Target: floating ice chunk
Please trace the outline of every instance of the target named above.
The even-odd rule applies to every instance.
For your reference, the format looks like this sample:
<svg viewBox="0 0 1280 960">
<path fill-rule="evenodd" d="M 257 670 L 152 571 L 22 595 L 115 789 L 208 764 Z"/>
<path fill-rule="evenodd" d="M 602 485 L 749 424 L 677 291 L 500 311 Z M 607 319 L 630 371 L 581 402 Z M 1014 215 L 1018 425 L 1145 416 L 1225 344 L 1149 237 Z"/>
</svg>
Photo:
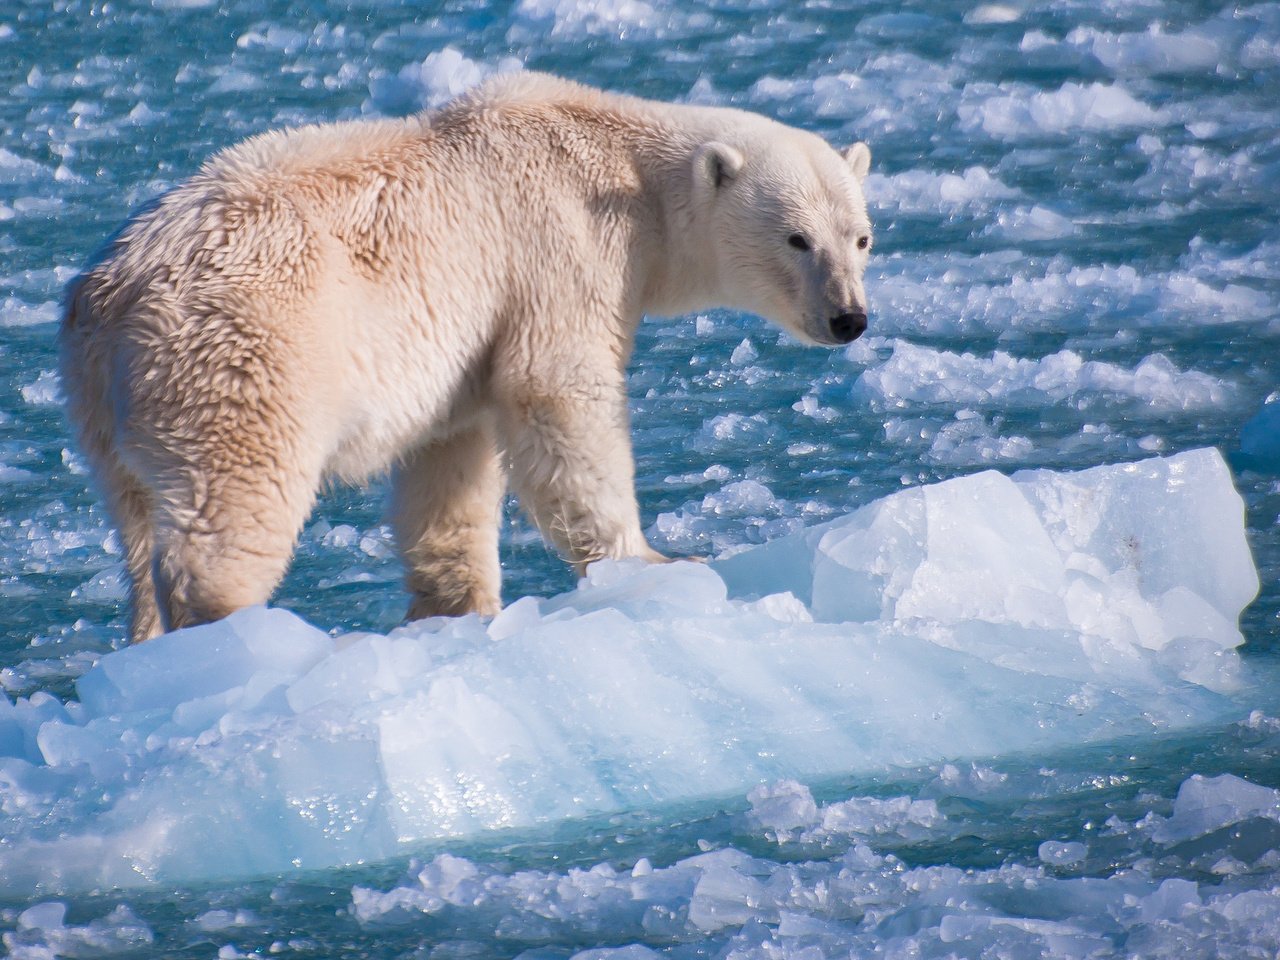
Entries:
<svg viewBox="0 0 1280 960">
<path fill-rule="evenodd" d="M 18 915 L 16 929 L 3 935 L 3 942 L 9 956 L 19 959 L 42 960 L 63 957 L 95 957 L 140 950 L 154 943 L 154 933 L 125 905 L 118 906 L 105 916 L 82 926 L 65 924 L 67 906 L 58 900 L 35 904 Z"/>
<path fill-rule="evenodd" d="M 55 929 L 63 927 L 66 910 L 66 904 L 56 901 L 47 901 L 28 908 L 19 915 L 18 926 L 23 929 Z"/>
<path fill-rule="evenodd" d="M 406 65 L 394 76 L 375 77 L 370 84 L 370 98 L 365 107 L 385 114 L 401 115 L 442 104 L 493 75 L 515 72 L 523 67 L 517 58 L 505 57 L 492 66 L 472 61 L 454 47 L 447 46 L 441 50 L 431 53 L 420 63 Z"/>
<path fill-rule="evenodd" d="M 1068 866 L 1078 863 L 1084 859 L 1087 853 L 1087 849 L 1085 844 L 1078 842 L 1044 841 L 1038 847 L 1038 857 L 1042 862 L 1055 866 Z"/>
<path fill-rule="evenodd" d="M 236 46 L 242 49 L 264 48 L 278 50 L 288 54 L 294 54 L 301 50 L 307 43 L 309 36 L 306 32 L 293 28 L 265 23 L 256 26 L 237 37 Z"/>
<path fill-rule="evenodd" d="M 939 173 L 922 170 L 911 170 L 892 175 L 873 173 L 868 176 L 866 186 L 868 195 L 874 198 L 877 204 L 895 208 L 900 212 L 914 213 L 944 211 L 952 213 L 985 205 L 990 202 L 1021 197 L 1021 191 L 1007 186 L 982 167 L 974 166 L 966 169 L 963 174 Z"/>
<path fill-rule="evenodd" d="M 687 441 L 687 446 L 698 452 L 712 452 L 730 443 L 760 443 L 775 430 L 763 414 L 745 415 L 733 412 L 712 417 L 705 422 L 697 433 Z"/>
<path fill-rule="evenodd" d="M 41 476 L 33 471 L 0 462 L 0 484 L 17 483 L 29 483 Z M 0 423 L 5 422 L 0 419 Z"/>
<path fill-rule="evenodd" d="M 728 484 L 716 493 L 709 494 L 703 499 L 702 510 L 704 514 L 735 516 L 750 516 L 777 509 L 779 502 L 768 487 L 758 481 L 747 479 Z"/>
<path fill-rule="evenodd" d="M 362 553 L 372 558 L 385 560 L 397 556 L 393 543 L 390 528 L 385 526 L 381 526 L 371 533 L 361 537 L 359 541 L 359 547 Z"/>
<path fill-rule="evenodd" d="M 683 98 L 684 102 L 701 105 L 718 106 L 723 106 L 727 104 L 727 97 L 715 87 L 713 80 L 705 75 L 700 75 Z"/>
<path fill-rule="evenodd" d="M 58 305 L 52 301 L 32 305 L 13 297 L 6 297 L 0 304 L 0 326 L 10 327 L 25 326 L 55 322 L 58 317 Z"/>
<path fill-rule="evenodd" d="M 769 75 L 765 75 L 757 80 L 751 88 L 752 99 L 781 100 L 789 99 L 800 93 L 807 85 L 801 80 L 791 80 L 783 79 Z M 852 75 L 847 75 L 851 81 L 856 80 Z"/>
<path fill-rule="evenodd" d="M 418 873 L 418 879 L 425 890 L 440 898 L 442 902 L 460 905 L 473 904 L 483 895 L 480 884 L 476 882 L 480 873 L 475 865 L 465 859 L 442 853 Z"/>
<path fill-rule="evenodd" d="M 1133 183 L 1134 190 L 1141 196 L 1185 203 L 1196 201 L 1203 202 L 1215 194 L 1229 202 L 1243 192 L 1250 192 L 1259 178 L 1265 176 L 1247 151 L 1239 150 L 1224 152 L 1202 144 L 1186 144 L 1165 148 L 1157 141 L 1145 144 L 1150 157 L 1149 169 Z M 1202 136 L 1208 132 L 1203 126 L 1193 124 Z M 1253 291 L 1255 296 L 1261 291 Z"/>
<path fill-rule="evenodd" d="M 126 117 L 127 122 L 134 125 L 151 124 L 165 119 L 166 114 L 152 109 L 143 101 L 139 101 Z"/>
<path fill-rule="evenodd" d="M 792 109 L 797 101 L 805 102 L 814 115 L 847 121 L 850 116 L 857 116 L 859 128 L 866 135 L 926 127 L 936 129 L 938 118 L 951 112 L 958 78 L 955 67 L 903 50 L 870 58 L 857 73 L 846 71 L 810 78 L 786 79 L 770 76 L 761 77 L 750 89 L 749 96 L 753 101 L 776 101 Z M 865 29 L 865 19 L 858 29 Z"/>
<path fill-rule="evenodd" d="M 517 23 L 540 24 L 552 22 L 552 34 L 578 33 L 626 35 L 639 31 L 650 31 L 665 23 L 665 19 L 654 6 L 640 0 L 520 0 L 512 11 Z"/>
<path fill-rule="evenodd" d="M 1029 437 L 1003 433 L 978 412 L 961 410 L 956 413 L 953 421 L 934 428 L 926 420 L 922 427 L 915 421 L 891 419 L 885 422 L 886 439 L 896 442 L 907 439 L 906 434 L 913 432 L 929 440 L 928 459 L 938 463 L 953 465 L 988 465 L 1009 462 L 1025 462 L 1034 458 L 1035 445 Z"/>
<path fill-rule="evenodd" d="M 123 564 L 115 564 L 73 589 L 72 595 L 93 602 L 112 602 L 124 599 L 128 596 L 127 575 Z"/>
<path fill-rule="evenodd" d="M 257 925 L 262 921 L 250 911 L 241 909 L 233 910 L 216 909 L 205 912 L 194 919 L 193 924 L 201 930 L 208 932 L 221 931 L 229 929 L 249 927 Z"/>
<path fill-rule="evenodd" d="M 812 394 L 806 394 L 801 400 L 792 405 L 792 409 L 821 423 L 828 423 L 839 417 L 839 412 L 831 407 L 821 406 L 818 397 Z"/>
<path fill-rule="evenodd" d="M 1251 890 L 1221 899 L 1214 906 L 1217 911 L 1229 921 L 1248 924 L 1258 930 L 1265 924 L 1274 930 L 1280 925 L 1280 891 L 1274 890 Z"/>
<path fill-rule="evenodd" d="M 1188 410 L 1216 407 L 1233 392 L 1231 384 L 1199 371 L 1182 371 L 1159 353 L 1146 357 L 1132 370 L 1104 361 L 1089 361 L 1069 349 L 1037 359 L 1017 358 L 998 350 L 989 359 L 968 353 L 958 354 L 896 340 L 890 358 L 862 372 L 854 384 L 855 395 L 893 406 L 912 403 L 982 406 L 996 404 L 1039 408 L 1050 403 L 1060 403 L 1080 394 L 1096 393 L 1134 399 L 1157 409 Z"/>
<path fill-rule="evenodd" d="M 1280 63 L 1280 39 L 1258 36 L 1250 39 L 1243 47 L 1240 54 L 1241 64 L 1249 69 L 1266 69 L 1271 68 Z"/>
<path fill-rule="evenodd" d="M 1017 207 L 997 215 L 995 223 L 984 231 L 985 234 L 992 234 L 1009 240 L 1030 241 L 1054 240 L 1077 234 L 1081 231 L 1071 220 L 1048 208 L 1038 204 L 1031 207 Z"/>
<path fill-rule="evenodd" d="M 1229 284 L 1219 287 L 1187 274 L 1175 273 L 1170 275 L 1161 293 L 1160 302 L 1162 306 L 1201 319 L 1234 322 L 1257 319 L 1266 315 L 1272 301 L 1264 292 L 1239 284 Z"/>
<path fill-rule="evenodd" d="M 320 535 L 322 543 L 327 547 L 342 548 L 349 548 L 357 545 L 361 538 L 359 531 L 353 526 L 346 524 L 340 524 L 323 531 Z"/>
<path fill-rule="evenodd" d="M 46 167 L 34 161 L 20 156 L 5 148 L 0 147 L 0 183 L 27 183 L 32 181 L 46 179 L 51 175 L 51 171 Z"/>
<path fill-rule="evenodd" d="M 970 24 L 1000 24 L 1016 22 L 1022 18 L 1023 12 L 1017 7 L 1004 4 L 994 3 L 990 4 L 982 4 L 966 11 L 963 18 L 964 22 Z"/>
<path fill-rule="evenodd" d="M 976 798 L 996 795 L 1001 791 L 1006 789 L 1009 779 L 1008 775 L 985 765 L 971 763 L 964 769 L 957 765 L 948 763 L 942 765 L 934 782 L 926 787 L 924 792 L 931 795 L 942 796 Z"/>
<path fill-rule="evenodd" d="M 1079 266 L 1066 257 L 1056 255 L 1041 266 L 1029 265 L 1023 253 L 1011 250 L 971 257 L 955 252 L 887 261 L 880 265 L 882 310 L 876 317 L 881 329 L 893 323 L 892 333 L 911 331 L 953 336 L 968 330 L 987 330 L 1005 335 L 1012 330 L 1059 329 L 1062 316 L 1074 316 L 1087 327 L 1110 328 L 1120 316 L 1128 326 L 1199 325 L 1246 321 L 1265 322 L 1273 316 L 1270 298 L 1255 286 L 1257 278 L 1272 280 L 1278 252 L 1266 243 L 1236 258 L 1224 252 L 1201 250 L 1187 259 L 1187 267 L 1169 272 L 1139 273 L 1132 265 Z M 874 358 L 874 343 L 864 336 L 845 352 L 864 361 Z M 1158 190 L 1169 190 L 1168 183 L 1185 184 L 1185 176 L 1152 175 Z M 1198 194 L 1202 187 L 1192 184 L 1189 192 Z"/>
<path fill-rule="evenodd" d="M 1178 791 L 1172 816 L 1158 825 L 1151 836 L 1157 843 L 1172 844 L 1201 837 L 1216 830 L 1256 818 L 1280 822 L 1280 791 L 1255 784 L 1230 774 L 1207 778 L 1197 774 L 1184 781 Z"/>
<path fill-rule="evenodd" d="M 747 799 L 751 806 L 748 819 L 758 828 L 771 831 L 780 838 L 785 838 L 793 832 L 814 827 L 821 821 L 818 808 L 808 787 L 793 780 L 784 780 L 771 785 L 759 785 L 747 794 Z"/>
<path fill-rule="evenodd" d="M 808 787 L 788 779 L 770 785 L 761 785 L 751 791 L 747 798 L 752 807 L 747 816 L 748 823 L 779 842 L 822 843 L 837 837 L 868 836 L 896 833 L 901 836 L 917 836 L 945 821 L 933 799 L 858 797 L 818 808 Z"/>
<path fill-rule="evenodd" d="M 261 90 L 264 86 L 264 82 L 259 76 L 244 70 L 232 68 L 218 72 L 215 80 L 209 85 L 209 92 L 215 94 L 240 93 Z"/>
<path fill-rule="evenodd" d="M 976 84 L 966 88 L 965 95 L 957 110 L 961 125 L 968 130 L 981 130 L 994 137 L 1009 140 L 1020 139 L 1037 134 L 1059 135 L 1075 130 L 1091 130 L 1100 131 L 1161 125 L 1161 114 L 1135 98 L 1123 86 L 1098 83 L 1086 84 L 1068 82 L 1055 91 L 1035 91 L 1021 84 L 1003 85 L 995 89 L 986 84 Z"/>
<path fill-rule="evenodd" d="M 57 374 L 52 371 L 42 371 L 35 381 L 22 387 L 21 392 L 24 400 L 28 403 L 35 406 L 53 406 L 61 403 L 62 399 L 60 381 Z"/>
<path fill-rule="evenodd" d="M 704 934 L 739 926 L 754 918 L 766 921 L 780 919 L 777 909 L 777 900 L 760 880 L 753 876 L 749 857 L 730 849 L 707 854 L 700 858 L 700 871 L 688 907 L 689 925 Z"/>
<path fill-rule="evenodd" d="M 711 536 L 710 526 L 707 519 L 684 510 L 660 513 L 652 526 L 646 533 L 655 546 L 664 546 L 669 550 L 690 555 L 695 550 L 704 549 Z"/>
<path fill-rule="evenodd" d="M 758 358 L 759 353 L 749 339 L 744 339 L 734 350 L 730 358 L 730 362 L 735 366 L 744 366 L 751 363 Z"/>
<path fill-rule="evenodd" d="M 1202 27 L 1194 28 L 1178 33 L 1165 33 L 1159 24 L 1152 24 L 1145 32 L 1113 33 L 1090 27 L 1077 27 L 1064 38 L 1067 45 L 1090 53 L 1113 73 L 1151 75 L 1211 72 L 1221 64 L 1224 51 L 1223 39 Z"/>
</svg>

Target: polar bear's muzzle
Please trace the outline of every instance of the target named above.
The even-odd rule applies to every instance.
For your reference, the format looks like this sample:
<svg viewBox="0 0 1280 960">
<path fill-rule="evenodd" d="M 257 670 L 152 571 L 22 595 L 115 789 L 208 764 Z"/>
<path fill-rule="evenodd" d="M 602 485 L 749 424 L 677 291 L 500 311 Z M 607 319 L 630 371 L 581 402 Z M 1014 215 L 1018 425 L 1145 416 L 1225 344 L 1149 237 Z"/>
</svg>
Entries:
<svg viewBox="0 0 1280 960">
<path fill-rule="evenodd" d="M 868 322 L 867 316 L 863 311 L 842 313 L 830 318 L 829 327 L 832 335 L 838 344 L 847 344 L 855 340 L 864 333 L 867 328 Z"/>
</svg>

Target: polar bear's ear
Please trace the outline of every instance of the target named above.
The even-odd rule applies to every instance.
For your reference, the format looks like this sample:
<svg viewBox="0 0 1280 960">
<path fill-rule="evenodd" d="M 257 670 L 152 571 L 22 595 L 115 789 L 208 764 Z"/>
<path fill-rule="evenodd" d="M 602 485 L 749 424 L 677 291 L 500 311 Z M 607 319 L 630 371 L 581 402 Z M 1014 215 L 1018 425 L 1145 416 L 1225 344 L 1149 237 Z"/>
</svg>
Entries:
<svg viewBox="0 0 1280 960">
<path fill-rule="evenodd" d="M 718 188 L 731 181 L 738 175 L 745 162 L 743 154 L 733 147 L 718 141 L 714 141 L 703 144 L 694 155 L 694 178 Z"/>
<path fill-rule="evenodd" d="M 869 173 L 871 158 L 870 150 L 867 144 L 863 142 L 857 142 L 843 151 L 843 156 L 857 179 L 862 182 Z"/>
</svg>

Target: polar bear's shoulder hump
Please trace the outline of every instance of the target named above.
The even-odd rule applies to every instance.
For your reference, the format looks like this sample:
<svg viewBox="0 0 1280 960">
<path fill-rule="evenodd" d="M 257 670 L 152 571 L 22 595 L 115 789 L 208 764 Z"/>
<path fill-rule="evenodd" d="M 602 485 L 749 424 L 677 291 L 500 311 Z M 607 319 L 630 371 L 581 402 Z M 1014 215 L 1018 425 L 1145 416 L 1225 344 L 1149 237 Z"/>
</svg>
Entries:
<svg viewBox="0 0 1280 960">
<path fill-rule="evenodd" d="M 393 149 L 409 140 L 421 138 L 427 126 L 427 118 L 417 115 L 399 119 L 358 120 L 269 131 L 251 138 L 216 154 L 206 162 L 201 171 L 204 176 L 225 180 L 249 178 L 263 171 L 285 174 L 296 171 L 340 166 L 346 161 Z"/>
</svg>

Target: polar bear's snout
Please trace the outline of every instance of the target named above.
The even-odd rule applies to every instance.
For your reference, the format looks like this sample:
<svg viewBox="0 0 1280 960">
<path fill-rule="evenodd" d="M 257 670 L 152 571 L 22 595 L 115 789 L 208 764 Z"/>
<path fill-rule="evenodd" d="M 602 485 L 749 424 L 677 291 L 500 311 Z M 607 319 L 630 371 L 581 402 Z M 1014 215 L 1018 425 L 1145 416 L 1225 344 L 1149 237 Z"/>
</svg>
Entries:
<svg viewBox="0 0 1280 960">
<path fill-rule="evenodd" d="M 868 319 L 865 312 L 844 312 L 831 318 L 830 323 L 830 329 L 837 342 L 841 344 L 848 344 L 860 337 L 867 329 Z"/>
</svg>

